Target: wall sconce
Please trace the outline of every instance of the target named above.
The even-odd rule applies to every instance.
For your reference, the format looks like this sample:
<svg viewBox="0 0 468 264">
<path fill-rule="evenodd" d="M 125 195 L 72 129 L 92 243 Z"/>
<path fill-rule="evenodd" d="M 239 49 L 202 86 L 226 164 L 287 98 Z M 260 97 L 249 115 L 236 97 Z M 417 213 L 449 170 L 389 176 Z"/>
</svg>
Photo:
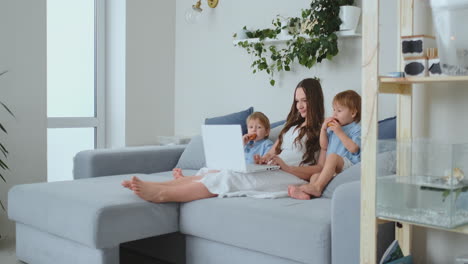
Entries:
<svg viewBox="0 0 468 264">
<path fill-rule="evenodd" d="M 185 18 L 186 22 L 192 24 L 197 23 L 200 17 L 203 10 L 201 7 L 201 0 L 198 0 L 196 4 L 191 6 L 191 8 L 187 10 L 185 14 Z M 215 8 L 218 4 L 218 0 L 207 0 L 208 6 L 211 8 Z"/>
</svg>

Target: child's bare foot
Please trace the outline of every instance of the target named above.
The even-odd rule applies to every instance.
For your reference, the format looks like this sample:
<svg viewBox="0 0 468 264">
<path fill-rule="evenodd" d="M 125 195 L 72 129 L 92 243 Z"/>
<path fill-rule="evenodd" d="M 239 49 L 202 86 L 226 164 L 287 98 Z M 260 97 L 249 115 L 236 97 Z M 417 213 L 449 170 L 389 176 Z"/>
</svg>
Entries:
<svg viewBox="0 0 468 264">
<path fill-rule="evenodd" d="M 132 190 L 131 180 L 124 180 L 121 184 L 122 186 L 131 190 Z"/>
<path fill-rule="evenodd" d="M 305 184 L 299 187 L 301 191 L 312 196 L 317 197 L 321 197 L 322 193 L 322 191 L 320 187 L 315 184 Z"/>
<path fill-rule="evenodd" d="M 182 169 L 178 168 L 174 168 L 172 172 L 173 172 L 173 175 L 174 179 L 179 179 L 185 177 L 182 173 Z"/>
<path fill-rule="evenodd" d="M 299 186 L 295 186 L 292 185 L 288 186 L 288 196 L 289 196 L 295 199 L 304 200 L 309 200 L 311 199 L 310 195 L 302 191 Z"/>
<path fill-rule="evenodd" d="M 164 202 L 164 200 L 162 195 L 163 189 L 162 191 L 163 186 L 149 182 L 143 181 L 138 178 L 139 177 L 133 176 L 131 182 L 132 189 L 136 195 L 145 200 L 148 201 L 156 203 Z"/>
</svg>

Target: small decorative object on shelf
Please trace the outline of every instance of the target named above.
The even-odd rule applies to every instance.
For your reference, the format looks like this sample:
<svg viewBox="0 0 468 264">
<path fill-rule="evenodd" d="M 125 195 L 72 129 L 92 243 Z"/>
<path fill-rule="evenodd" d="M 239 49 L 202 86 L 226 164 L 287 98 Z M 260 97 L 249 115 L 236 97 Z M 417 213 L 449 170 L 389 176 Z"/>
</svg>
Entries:
<svg viewBox="0 0 468 264">
<path fill-rule="evenodd" d="M 377 175 L 377 194 L 376 213 L 378 217 L 444 228 L 454 228 L 468 223 L 468 182 L 464 176 L 464 170 L 468 169 L 468 144 L 449 144 L 427 139 L 414 139 L 397 141 L 391 140 L 379 141 L 379 149 L 395 150 L 396 154 L 395 160 L 398 161 L 398 167 L 393 175 Z M 377 166 L 388 166 L 388 160 L 383 164 L 377 164 Z"/>
<path fill-rule="evenodd" d="M 404 70 L 407 76 L 427 76 L 428 74 L 428 62 L 427 57 L 405 57 L 404 60 Z"/>
<path fill-rule="evenodd" d="M 436 48 L 428 48 L 426 51 L 426 52 L 428 59 L 428 70 L 429 76 L 438 76 L 442 75 L 442 73 L 440 65 L 440 60 L 438 56 L 438 49 Z"/>
<path fill-rule="evenodd" d="M 411 57 L 423 57 L 427 56 L 426 50 L 430 48 L 436 48 L 436 42 L 434 36 L 426 35 L 415 35 L 413 36 L 402 36 L 401 39 L 402 50 L 402 54 L 404 58 Z"/>
</svg>

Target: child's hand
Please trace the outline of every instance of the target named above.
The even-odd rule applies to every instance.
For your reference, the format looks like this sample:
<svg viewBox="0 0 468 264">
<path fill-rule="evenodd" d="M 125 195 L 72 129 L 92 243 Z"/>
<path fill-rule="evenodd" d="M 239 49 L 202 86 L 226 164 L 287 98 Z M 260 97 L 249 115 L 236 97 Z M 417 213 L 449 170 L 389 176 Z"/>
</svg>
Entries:
<svg viewBox="0 0 468 264">
<path fill-rule="evenodd" d="M 256 134 L 245 134 L 243 137 L 243 144 L 245 145 L 250 141 L 255 140 L 257 136 Z"/>
<path fill-rule="evenodd" d="M 331 117 L 329 117 L 325 119 L 322 125 L 322 130 L 327 130 L 327 128 L 332 126 L 336 124 L 334 123 L 338 123 L 335 118 Z"/>
<path fill-rule="evenodd" d="M 338 123 L 340 122 L 334 121 L 333 120 L 333 125 L 329 127 L 331 131 L 332 131 L 336 134 L 342 132 L 342 126 Z"/>
</svg>

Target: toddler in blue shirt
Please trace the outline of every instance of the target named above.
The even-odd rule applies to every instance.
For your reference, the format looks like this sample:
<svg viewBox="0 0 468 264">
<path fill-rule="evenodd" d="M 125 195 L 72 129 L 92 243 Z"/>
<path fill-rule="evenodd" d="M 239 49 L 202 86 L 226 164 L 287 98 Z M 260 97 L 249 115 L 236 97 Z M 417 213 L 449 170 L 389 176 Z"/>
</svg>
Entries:
<svg viewBox="0 0 468 264">
<path fill-rule="evenodd" d="M 336 95 L 333 100 L 333 116 L 325 119 L 320 132 L 320 144 L 323 154 L 326 150 L 326 157 L 319 157 L 318 164 L 322 166 L 322 171 L 311 176 L 310 183 L 300 186 L 288 186 L 288 193 L 290 197 L 298 199 L 309 199 L 312 197 L 320 197 L 324 189 L 335 175 L 361 161 L 360 149 L 361 141 L 361 128 L 360 124 L 361 114 L 361 98 L 359 94 L 352 90 L 347 90 Z"/>
<path fill-rule="evenodd" d="M 248 116 L 246 121 L 248 130 L 248 133 L 243 136 L 245 159 L 247 164 L 254 164 L 254 156 L 258 155 L 261 157 L 265 155 L 269 151 L 273 144 L 268 138 L 270 131 L 270 123 L 268 117 L 261 112 L 255 112 Z"/>
</svg>

